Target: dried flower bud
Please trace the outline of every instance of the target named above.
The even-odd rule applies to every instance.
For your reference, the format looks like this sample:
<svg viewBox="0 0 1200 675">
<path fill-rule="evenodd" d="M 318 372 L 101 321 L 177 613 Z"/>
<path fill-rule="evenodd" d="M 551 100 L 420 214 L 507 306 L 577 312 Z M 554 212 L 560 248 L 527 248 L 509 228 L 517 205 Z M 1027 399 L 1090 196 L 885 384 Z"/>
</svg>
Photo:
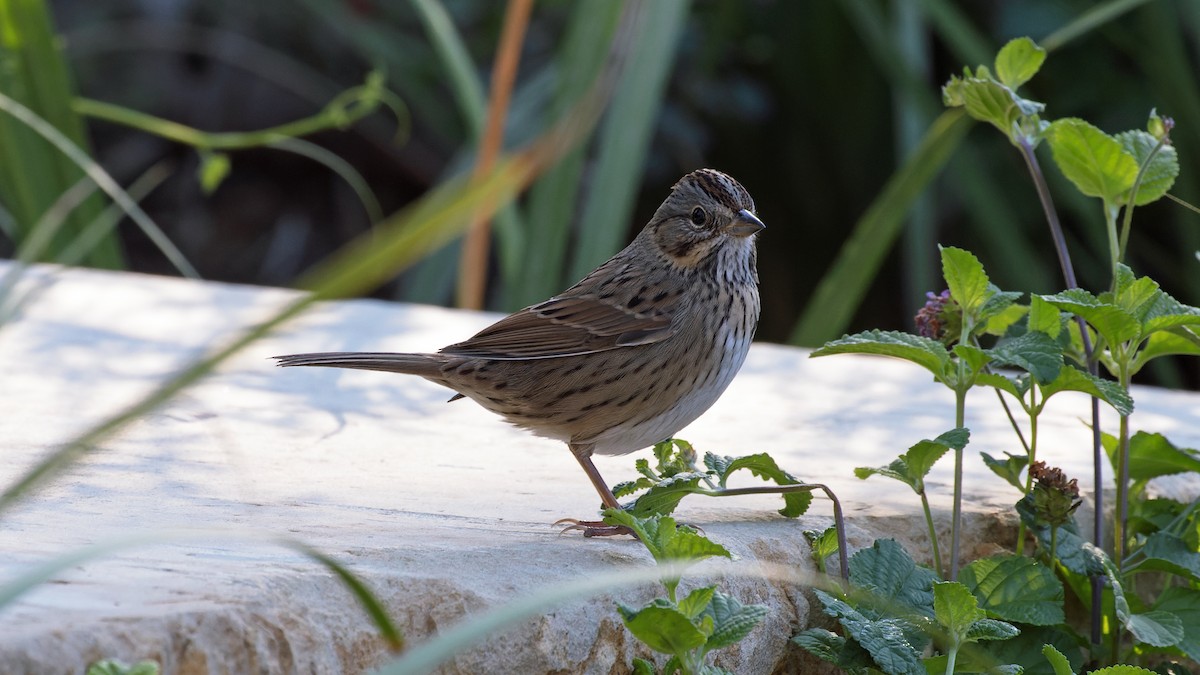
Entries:
<svg viewBox="0 0 1200 675">
<path fill-rule="evenodd" d="M 1028 470 L 1035 483 L 1031 494 L 1035 513 L 1039 519 L 1052 526 L 1060 526 L 1070 522 L 1071 515 L 1080 504 L 1078 483 L 1076 479 L 1068 479 L 1061 469 L 1047 466 L 1044 461 L 1033 462 Z"/>
</svg>

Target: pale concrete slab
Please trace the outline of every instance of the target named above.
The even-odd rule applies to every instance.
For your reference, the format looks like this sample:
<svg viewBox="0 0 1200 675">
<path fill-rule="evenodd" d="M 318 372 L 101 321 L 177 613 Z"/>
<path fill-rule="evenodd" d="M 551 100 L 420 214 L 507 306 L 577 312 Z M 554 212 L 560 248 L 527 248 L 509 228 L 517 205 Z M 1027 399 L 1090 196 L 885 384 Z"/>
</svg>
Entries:
<svg viewBox="0 0 1200 675">
<path fill-rule="evenodd" d="M 139 532 L 218 528 L 202 539 L 137 547 L 77 565 L 0 611 L 0 673 L 78 673 L 96 658 L 158 659 L 169 673 L 293 673 L 360 672 L 388 659 L 354 600 L 326 570 L 293 551 L 266 543 L 270 535 L 290 535 L 332 555 L 374 585 L 413 644 L 477 613 L 537 590 L 614 569 L 652 564 L 638 542 L 560 536 L 551 523 L 564 516 L 592 516 L 599 500 L 565 447 L 515 429 L 468 401 L 445 404 L 450 392 L 414 377 L 328 369 L 277 369 L 268 357 L 292 352 L 348 350 L 429 351 L 464 338 L 496 319 L 495 315 L 361 300 L 325 304 L 232 359 L 213 375 L 107 442 L 65 476 L 0 516 L 0 584 L 66 551 Z M 38 265 L 25 275 L 19 289 L 35 293 L 14 320 L 0 328 L 0 407 L 4 412 L 0 485 L 8 485 L 51 449 L 148 392 L 164 378 L 298 296 L 292 291 Z M 711 412 L 679 434 L 701 450 L 733 455 L 768 451 L 793 474 L 831 485 L 845 504 L 855 547 L 892 535 L 921 556 L 924 527 L 915 496 L 897 482 L 853 478 L 853 466 L 886 464 L 910 444 L 953 427 L 953 397 L 916 366 L 865 356 L 809 359 L 805 350 L 756 343 L 741 374 Z M 658 593 L 647 585 L 564 606 L 465 653 L 441 672 L 625 672 L 636 650 L 612 607 L 615 599 L 638 606 Z M 811 567 L 800 530 L 828 525 L 830 505 L 821 499 L 799 523 L 778 517 L 776 497 L 684 501 L 679 513 L 742 558 Z M 1015 450 L 1015 441 L 992 395 L 972 393 L 967 471 L 971 549 L 1016 536 L 1007 509 L 1017 495 L 990 475 L 977 453 Z M 809 606 L 802 590 L 761 581 L 729 580 L 726 584 L 745 602 L 768 602 L 774 611 L 741 650 L 730 650 L 718 662 L 738 672 L 768 672 L 798 656 L 786 640 L 805 623 Z M 1090 485 L 1091 465 L 1086 398 L 1065 393 L 1055 398 L 1042 422 L 1042 457 Z M 1188 448 L 1200 445 L 1200 396 L 1140 387 L 1136 427 L 1159 431 Z M 937 467 L 929 488 L 944 531 L 952 466 L 948 459 Z M 611 484 L 634 477 L 633 457 L 599 457 L 597 466 Z M 717 577 L 734 562 L 709 566 Z"/>
</svg>

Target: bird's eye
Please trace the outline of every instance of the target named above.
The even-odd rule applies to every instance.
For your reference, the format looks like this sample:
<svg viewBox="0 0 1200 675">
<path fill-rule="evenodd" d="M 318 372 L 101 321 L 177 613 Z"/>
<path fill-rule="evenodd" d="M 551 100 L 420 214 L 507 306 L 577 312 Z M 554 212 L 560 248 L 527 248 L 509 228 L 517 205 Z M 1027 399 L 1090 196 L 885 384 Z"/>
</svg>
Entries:
<svg viewBox="0 0 1200 675">
<path fill-rule="evenodd" d="M 694 225 L 699 226 L 705 224 L 707 217 L 706 213 L 702 207 L 695 207 L 691 213 L 690 219 Z"/>
</svg>

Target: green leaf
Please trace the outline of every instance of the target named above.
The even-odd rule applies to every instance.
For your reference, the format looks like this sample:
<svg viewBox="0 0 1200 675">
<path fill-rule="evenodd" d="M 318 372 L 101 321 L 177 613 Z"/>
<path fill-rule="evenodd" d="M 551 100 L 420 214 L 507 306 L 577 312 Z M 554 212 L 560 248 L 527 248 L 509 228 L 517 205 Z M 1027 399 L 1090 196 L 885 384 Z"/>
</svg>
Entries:
<svg viewBox="0 0 1200 675">
<path fill-rule="evenodd" d="M 933 614 L 933 596 L 932 587 L 937 578 L 933 571 L 925 567 L 918 566 L 898 543 L 891 539 L 875 540 L 871 548 L 860 549 L 849 560 L 850 580 L 858 586 L 875 593 L 881 597 L 910 607 L 924 614 Z"/>
<path fill-rule="evenodd" d="M 1180 170 L 1178 158 L 1175 148 L 1169 144 L 1165 144 L 1151 156 L 1159 141 L 1147 131 L 1134 130 L 1117 134 L 1116 139 L 1121 145 L 1125 152 L 1134 157 L 1139 167 L 1145 167 L 1135 200 L 1135 205 L 1140 206 L 1151 203 L 1159 199 L 1170 190 Z M 1129 194 L 1124 194 L 1121 201 L 1127 205 Z"/>
<path fill-rule="evenodd" d="M 231 169 L 231 161 L 228 154 L 208 151 L 203 151 L 198 154 L 201 160 L 196 172 L 204 195 L 211 195 L 219 186 L 228 175 Z"/>
<path fill-rule="evenodd" d="M 1171 613 L 1180 619 L 1183 627 L 1183 637 L 1175 646 L 1184 652 L 1186 656 L 1194 661 L 1200 661 L 1200 590 L 1175 586 L 1163 590 L 1153 608 L 1154 610 Z"/>
<path fill-rule="evenodd" d="M 732 596 L 717 591 L 712 598 L 704 614 L 713 618 L 713 631 L 705 644 L 705 651 L 710 651 L 728 646 L 743 639 L 757 626 L 768 613 L 768 608 L 764 605 L 756 604 L 744 605 Z"/>
<path fill-rule="evenodd" d="M 755 476 L 764 480 L 773 481 L 779 485 L 792 485 L 802 483 L 789 473 L 781 469 L 769 454 L 763 453 L 733 458 L 728 456 L 719 458 L 711 453 L 706 453 L 705 465 L 718 472 L 719 484 L 724 489 L 731 474 L 742 469 L 748 470 Z M 782 494 L 786 506 L 778 511 L 783 517 L 796 518 L 806 512 L 813 498 L 810 492 L 794 492 Z"/>
<path fill-rule="evenodd" d="M 822 571 L 825 567 L 824 563 L 828 557 L 838 552 L 839 546 L 836 527 L 830 526 L 823 531 L 809 530 L 804 530 L 803 534 L 808 541 L 812 550 L 812 555 Z"/>
<path fill-rule="evenodd" d="M 114 659 L 106 659 L 95 663 L 88 667 L 85 675 L 160 675 L 160 667 L 157 662 L 148 660 L 139 662 L 131 666 Z"/>
<path fill-rule="evenodd" d="M 1045 333 L 1038 331 L 1029 331 L 1019 336 L 1003 339 L 992 349 L 987 351 L 992 361 L 1003 365 L 1016 366 L 1028 372 L 1039 384 L 1055 380 L 1063 366 L 1062 350 L 1055 339 Z"/>
<path fill-rule="evenodd" d="M 1058 308 L 1036 295 L 1032 295 L 1028 315 L 1027 330 L 1041 332 L 1055 338 L 1060 334 L 1062 327 L 1061 313 Z"/>
<path fill-rule="evenodd" d="M 823 660 L 833 663 L 838 664 L 839 655 L 846 645 L 846 639 L 826 629 L 820 628 L 809 628 L 799 633 L 792 638 L 792 642 Z"/>
<path fill-rule="evenodd" d="M 873 330 L 847 336 L 831 341 L 811 353 L 810 358 L 843 353 L 872 354 L 899 358 L 910 361 L 924 367 L 941 380 L 951 368 L 952 363 L 949 353 L 943 344 L 935 340 L 901 332 Z"/>
<path fill-rule="evenodd" d="M 1134 373 L 1138 370 L 1147 362 L 1157 357 L 1176 355 L 1200 356 L 1200 341 L 1195 334 L 1185 328 L 1178 328 L 1169 330 L 1160 330 L 1151 334 L 1135 358 Z"/>
<path fill-rule="evenodd" d="M 1017 377 L 1009 377 L 999 373 L 984 372 L 977 375 L 974 383 L 978 386 L 988 386 L 1007 393 L 1022 402 L 1029 389 L 1030 383 L 1028 374 L 1022 374 Z"/>
<path fill-rule="evenodd" d="M 1066 656 L 1049 644 L 1045 644 L 1042 649 L 1042 653 L 1053 668 L 1055 675 L 1075 675 L 1071 665 Z"/>
<path fill-rule="evenodd" d="M 907 639 L 905 629 L 911 626 L 898 619 L 871 620 L 845 602 L 817 589 L 813 591 L 825 607 L 826 612 L 838 620 L 848 635 L 858 642 L 870 655 L 880 670 L 889 675 L 925 675 L 919 652 Z"/>
<path fill-rule="evenodd" d="M 1083 194 L 1115 203 L 1133 186 L 1138 170 L 1138 164 L 1134 157 L 1125 151 L 1117 140 L 1085 121 L 1077 118 L 1064 118 L 1051 123 L 1045 136 L 1051 147 L 1055 161 L 1063 173 Z"/>
<path fill-rule="evenodd" d="M 953 636 L 956 644 L 962 641 L 973 624 L 986 617 L 985 612 L 979 608 L 977 599 L 964 584 L 957 582 L 938 582 L 933 584 L 934 605 L 934 614 L 939 623 Z"/>
<path fill-rule="evenodd" d="M 700 486 L 700 481 L 707 475 L 702 473 L 681 473 L 655 483 L 631 505 L 626 508 L 635 515 L 643 517 L 655 515 L 668 515 L 676 509 L 680 501 L 689 494 L 699 493 L 705 489 Z"/>
<path fill-rule="evenodd" d="M 702 646 L 706 640 L 706 636 L 683 614 L 674 608 L 651 604 L 636 612 L 623 605 L 618 605 L 618 610 L 625 625 L 636 638 L 655 651 L 668 654 L 681 654 Z"/>
<path fill-rule="evenodd" d="M 1029 309 L 1026 305 L 1010 304 L 1001 311 L 988 314 L 983 332 L 989 335 L 1000 336 L 1004 335 L 1027 314 Z M 984 306 L 986 310 L 990 302 Z"/>
<path fill-rule="evenodd" d="M 990 614 L 1005 620 L 1040 625 L 1053 625 L 1064 621 L 1063 607 L 1064 590 L 1061 583 L 1050 569 L 1028 557 L 1007 555 L 979 559 L 964 567 L 960 575 L 960 581 L 971 589 L 980 602 L 980 606 Z"/>
<path fill-rule="evenodd" d="M 986 466 L 1018 490 L 1024 493 L 1024 483 L 1021 478 L 1021 474 L 1028 464 L 1028 455 L 1016 455 L 1006 452 L 1007 460 L 998 460 L 984 452 L 980 452 Z"/>
<path fill-rule="evenodd" d="M 1127 391 L 1116 382 L 1104 379 L 1068 365 L 1062 369 L 1054 380 L 1041 386 L 1043 399 L 1047 399 L 1062 391 L 1077 391 L 1089 394 L 1109 404 L 1119 413 L 1125 415 L 1132 414 L 1134 407 L 1133 400 Z"/>
<path fill-rule="evenodd" d="M 1030 80 L 1040 69 L 1046 57 L 1046 50 L 1037 45 L 1034 41 L 1027 37 L 1021 37 L 1009 41 L 997 54 L 994 65 L 997 79 L 1006 86 L 1014 90 Z"/>
<path fill-rule="evenodd" d="M 924 490 L 923 478 L 928 474 L 932 467 L 950 448 L 961 449 L 967 444 L 969 437 L 969 430 L 960 428 L 944 433 L 934 440 L 923 440 L 914 445 L 905 453 L 886 467 L 873 468 L 859 467 L 854 470 L 856 477 L 863 479 L 876 474 L 893 478 L 908 485 L 918 494 L 922 494 Z"/>
<path fill-rule="evenodd" d="M 1192 449 L 1182 449 L 1175 447 L 1163 434 L 1138 431 L 1130 438 L 1129 459 L 1130 478 L 1139 482 L 1162 476 L 1188 472 L 1200 472 L 1200 453 Z"/>
<path fill-rule="evenodd" d="M 634 658 L 632 662 L 633 668 L 633 675 L 657 675 L 657 671 L 653 663 L 645 659 L 638 658 Z"/>
<path fill-rule="evenodd" d="M 1066 655 L 1071 666 L 1071 673 L 1082 672 L 1084 661 L 1083 654 L 1077 642 L 1078 638 L 1075 633 L 1056 627 L 1045 627 L 1022 625 L 1020 634 L 1010 639 L 987 645 L 987 655 L 997 663 L 1016 663 L 1025 669 L 1025 675 L 1056 675 L 1053 668 L 1043 655 L 1043 648 L 1048 644 L 1062 654 Z"/>
<path fill-rule="evenodd" d="M 992 640 L 1008 640 L 1018 635 L 1021 631 L 1011 624 L 1006 622 L 990 619 L 982 619 L 974 622 L 968 627 L 966 638 L 971 641 Z"/>
<path fill-rule="evenodd" d="M 977 316 L 987 298 L 989 280 L 980 261 L 971 253 L 960 248 L 939 246 L 943 274 L 952 297 L 969 316 Z"/>
<path fill-rule="evenodd" d="M 979 313 L 979 320 L 983 322 L 1006 313 L 1024 293 L 1020 292 L 1002 291 L 994 285 L 989 283 L 986 295 L 986 299 Z M 1016 318 L 1024 314 L 1027 309 L 1020 306 Z"/>
<path fill-rule="evenodd" d="M 1126 627 L 1134 637 L 1138 641 L 1154 647 L 1172 647 L 1184 639 L 1184 630 L 1182 622 L 1175 614 L 1169 612 L 1153 610 L 1148 612 L 1130 615 L 1125 622 Z"/>
<path fill-rule="evenodd" d="M 1159 530 L 1149 536 L 1139 552 L 1146 558 L 1137 564 L 1136 571 L 1155 570 L 1168 572 L 1196 582 L 1200 582 L 1200 552 L 1195 551 L 1184 539 Z"/>
<path fill-rule="evenodd" d="M 1157 675 L 1155 672 L 1141 667 L 1130 665 L 1121 664 L 1107 667 L 1096 670 L 1090 672 L 1090 675 Z"/>
<path fill-rule="evenodd" d="M 1112 303 L 1103 301 L 1082 289 L 1070 289 L 1053 295 L 1043 295 L 1039 297 L 1060 309 L 1080 316 L 1111 344 L 1118 344 L 1137 337 L 1141 334 L 1141 327 L 1139 322 L 1131 313 Z"/>
<path fill-rule="evenodd" d="M 1011 141 L 1015 141 L 1015 134 L 1021 132 L 1023 118 L 1032 118 L 1033 123 L 1037 123 L 1036 116 L 1044 110 L 1044 105 L 1038 102 L 1022 98 L 1006 86 L 989 78 L 986 69 L 980 68 L 984 77 L 974 77 L 968 76 L 962 79 L 954 77 L 943 87 L 943 102 L 950 107 L 963 106 L 972 118 L 992 124 Z"/>
<path fill-rule="evenodd" d="M 986 351 L 969 344 L 959 343 L 954 346 L 952 350 L 954 354 L 960 358 L 968 366 L 969 372 L 968 379 L 978 374 L 990 363 L 991 359 L 990 353 Z"/>
<path fill-rule="evenodd" d="M 679 611 L 690 620 L 696 619 L 708 606 L 716 589 L 715 585 L 695 589 L 677 603 Z"/>
</svg>

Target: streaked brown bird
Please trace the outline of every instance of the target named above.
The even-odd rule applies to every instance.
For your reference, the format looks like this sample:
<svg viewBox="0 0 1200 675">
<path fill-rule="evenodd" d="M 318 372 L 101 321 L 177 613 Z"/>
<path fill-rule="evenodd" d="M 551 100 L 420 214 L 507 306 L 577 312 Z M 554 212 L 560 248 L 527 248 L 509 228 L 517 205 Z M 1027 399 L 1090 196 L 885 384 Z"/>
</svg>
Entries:
<svg viewBox="0 0 1200 675">
<path fill-rule="evenodd" d="M 755 237 L 765 226 L 756 215 L 752 196 L 736 181 L 720 171 L 701 169 L 684 175 L 633 242 L 565 292 L 506 317 L 467 340 L 431 353 L 313 353 L 277 357 L 279 366 L 318 366 L 387 371 L 420 376 L 458 392 L 451 400 L 466 397 L 532 433 L 566 442 L 608 508 L 621 508 L 591 460 L 592 454 L 625 454 L 669 438 L 707 410 L 724 391 L 744 361 L 760 315 Z"/>
</svg>

